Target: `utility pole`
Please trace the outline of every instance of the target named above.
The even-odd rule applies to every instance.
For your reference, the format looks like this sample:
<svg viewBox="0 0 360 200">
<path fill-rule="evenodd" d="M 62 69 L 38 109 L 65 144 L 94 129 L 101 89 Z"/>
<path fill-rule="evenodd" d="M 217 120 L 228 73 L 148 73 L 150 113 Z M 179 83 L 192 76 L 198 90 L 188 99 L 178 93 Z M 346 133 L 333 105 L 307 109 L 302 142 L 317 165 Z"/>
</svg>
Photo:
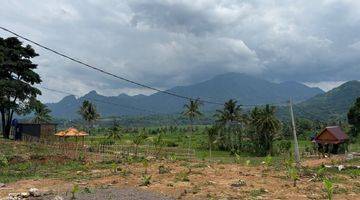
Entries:
<svg viewBox="0 0 360 200">
<path fill-rule="evenodd" d="M 301 167 L 300 162 L 299 145 L 298 145 L 296 129 L 295 123 L 293 110 L 292 99 L 290 98 L 289 104 L 291 117 L 292 123 L 293 132 L 294 142 L 294 147 L 295 159 L 297 168 L 300 168 Z"/>
</svg>

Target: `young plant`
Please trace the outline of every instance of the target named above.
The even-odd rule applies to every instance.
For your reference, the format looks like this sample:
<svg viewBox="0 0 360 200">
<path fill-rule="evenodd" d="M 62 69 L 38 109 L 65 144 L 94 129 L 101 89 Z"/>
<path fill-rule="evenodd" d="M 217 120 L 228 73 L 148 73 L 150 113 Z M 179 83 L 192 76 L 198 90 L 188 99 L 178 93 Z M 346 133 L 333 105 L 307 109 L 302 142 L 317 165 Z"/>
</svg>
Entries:
<svg viewBox="0 0 360 200">
<path fill-rule="evenodd" d="M 0 167 L 7 167 L 8 166 L 8 162 L 7 158 L 3 155 L 0 155 Z"/>
<path fill-rule="evenodd" d="M 241 163 L 241 156 L 236 153 L 235 154 L 235 161 L 237 164 Z"/>
<path fill-rule="evenodd" d="M 325 179 L 323 182 L 324 187 L 327 194 L 328 200 L 332 200 L 333 198 L 333 190 L 334 192 L 333 184 L 329 179 Z"/>
<path fill-rule="evenodd" d="M 266 156 L 263 162 L 266 166 L 268 168 L 273 165 L 273 156 L 272 158 L 269 154 L 268 156 Z"/>
<path fill-rule="evenodd" d="M 147 135 L 144 133 L 139 133 L 141 134 L 137 134 L 133 139 L 133 142 L 135 146 L 135 156 L 139 155 L 138 154 L 138 149 L 139 145 L 140 145 L 147 139 Z"/>
<path fill-rule="evenodd" d="M 149 161 L 147 159 L 143 159 L 142 163 L 144 168 L 145 168 L 144 174 L 148 174 L 148 173 L 147 169 L 148 171 Z"/>
<path fill-rule="evenodd" d="M 141 182 L 140 186 L 147 186 L 151 184 L 151 175 L 144 174 L 143 173 Z"/>
<path fill-rule="evenodd" d="M 325 175 L 326 169 L 325 167 L 322 167 L 318 169 L 316 173 L 316 177 L 320 180 L 322 180 L 323 179 Z"/>
<path fill-rule="evenodd" d="M 71 198 L 72 200 L 76 199 L 76 198 L 75 194 L 79 192 L 79 186 L 78 185 L 74 185 L 71 191 L 72 197 Z"/>
<path fill-rule="evenodd" d="M 296 187 L 297 183 L 297 180 L 299 180 L 299 174 L 297 168 L 293 167 L 292 167 L 288 169 L 288 172 L 289 176 L 293 182 L 293 187 Z"/>
<path fill-rule="evenodd" d="M 156 149 L 156 154 L 155 152 L 156 157 L 159 157 L 161 155 L 163 147 L 165 146 L 165 140 L 163 138 L 163 134 L 161 133 L 159 133 L 155 138 L 153 142 Z"/>
</svg>

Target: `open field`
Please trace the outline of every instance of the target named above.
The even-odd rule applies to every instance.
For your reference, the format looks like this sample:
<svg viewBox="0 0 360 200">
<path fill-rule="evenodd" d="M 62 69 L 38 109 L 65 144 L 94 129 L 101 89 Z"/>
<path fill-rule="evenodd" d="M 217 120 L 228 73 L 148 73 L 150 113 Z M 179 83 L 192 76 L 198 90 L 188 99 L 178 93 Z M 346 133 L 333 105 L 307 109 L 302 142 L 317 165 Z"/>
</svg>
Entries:
<svg viewBox="0 0 360 200">
<path fill-rule="evenodd" d="M 0 197 L 6 197 L 8 193 L 25 191 L 33 187 L 43 190 L 53 190 L 55 194 L 59 194 L 63 196 L 69 195 L 75 184 L 80 188 L 76 195 L 80 198 L 85 195 L 97 194 L 107 190 L 118 190 L 122 192 L 136 188 L 141 192 L 148 191 L 175 199 L 325 199 L 326 195 L 322 181 L 326 177 L 334 183 L 334 199 L 359 199 L 360 191 L 360 169 L 352 169 L 341 171 L 330 169 L 324 169 L 319 173 L 320 166 L 325 163 L 331 164 L 360 165 L 360 159 L 354 159 L 346 162 L 340 155 L 325 159 L 309 158 L 303 161 L 303 167 L 295 188 L 285 166 L 286 158 L 280 157 L 274 157 L 269 161 L 261 157 L 253 157 L 249 159 L 243 156 L 234 163 L 229 158 L 227 163 L 216 159 L 212 162 L 196 159 L 189 160 L 185 159 L 153 158 L 146 159 L 142 158 L 123 158 L 115 160 L 95 161 L 90 154 L 86 159 L 81 158 L 77 159 L 70 158 L 55 149 L 50 149 L 44 146 L 10 141 L 0 140 L 0 153 L 7 156 L 8 166 L 1 168 L 0 181 L 7 185 L 0 189 Z M 265 164 L 260 164 L 265 160 Z"/>
</svg>

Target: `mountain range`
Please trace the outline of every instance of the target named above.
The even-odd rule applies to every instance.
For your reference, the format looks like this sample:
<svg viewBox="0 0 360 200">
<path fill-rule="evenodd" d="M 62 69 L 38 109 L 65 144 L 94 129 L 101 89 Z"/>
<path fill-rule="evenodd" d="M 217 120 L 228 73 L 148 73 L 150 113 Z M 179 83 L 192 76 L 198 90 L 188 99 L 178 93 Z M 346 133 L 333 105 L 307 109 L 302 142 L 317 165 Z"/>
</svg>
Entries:
<svg viewBox="0 0 360 200">
<path fill-rule="evenodd" d="M 305 107 L 311 105 L 307 100 L 314 98 L 319 98 L 326 93 L 318 88 L 312 88 L 297 82 L 286 82 L 278 83 L 272 82 L 256 77 L 238 73 L 229 73 L 216 76 L 208 80 L 198 83 L 186 86 L 177 86 L 166 91 L 184 96 L 206 100 L 214 102 L 224 102 L 230 99 L 236 99 L 238 103 L 243 105 L 250 104 L 283 103 L 292 97 L 295 102 L 305 102 L 300 106 Z M 131 116 L 161 114 L 173 114 L 181 112 L 187 100 L 179 98 L 158 92 L 148 96 L 144 95 L 140 95 L 130 96 L 125 94 L 121 94 L 117 96 L 104 96 L 99 94 L 95 91 L 92 91 L 82 97 L 78 98 L 70 95 L 65 97 L 57 103 L 50 103 L 46 105 L 52 110 L 52 115 L 57 118 L 63 118 L 70 119 L 79 118 L 77 111 L 84 100 L 89 100 L 93 102 L 102 116 L 106 117 L 111 116 Z M 220 105 L 204 104 L 202 108 L 203 111 L 213 111 L 220 108 Z"/>
<path fill-rule="evenodd" d="M 317 95 L 309 99 L 298 104 L 294 108 L 294 112 L 300 116 L 305 117 L 310 119 L 314 119 L 323 121 L 328 120 L 337 120 L 346 119 L 346 115 L 349 109 L 354 103 L 356 99 L 360 97 L 360 81 L 349 81 L 325 93 Z"/>
</svg>

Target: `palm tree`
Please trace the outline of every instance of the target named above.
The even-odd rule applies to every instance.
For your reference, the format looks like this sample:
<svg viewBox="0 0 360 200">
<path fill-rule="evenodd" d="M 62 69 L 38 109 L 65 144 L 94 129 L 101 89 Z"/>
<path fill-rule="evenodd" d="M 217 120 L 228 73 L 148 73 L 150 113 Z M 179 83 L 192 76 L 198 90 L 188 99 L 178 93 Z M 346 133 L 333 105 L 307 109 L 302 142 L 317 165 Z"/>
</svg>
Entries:
<svg viewBox="0 0 360 200">
<path fill-rule="evenodd" d="M 261 149 L 263 154 L 264 153 L 270 154 L 272 150 L 272 144 L 275 137 L 281 127 L 281 125 L 280 121 L 276 118 L 275 114 L 276 108 L 275 106 L 266 105 L 264 108 L 256 108 L 252 111 L 251 115 L 252 119 L 252 124 L 254 127 L 256 131 L 258 139 L 258 144 Z"/>
<path fill-rule="evenodd" d="M 91 128 L 93 124 L 100 116 L 97 111 L 95 106 L 89 101 L 88 100 L 84 100 L 80 109 L 78 112 L 82 117 L 88 124 L 89 131 L 90 133 L 90 126 Z"/>
<path fill-rule="evenodd" d="M 120 140 L 121 138 L 122 133 L 121 135 L 121 133 L 122 129 L 120 125 L 115 121 L 114 122 L 114 123 L 112 127 L 108 129 L 110 130 L 109 131 L 107 135 L 108 139 L 116 140 Z"/>
<path fill-rule="evenodd" d="M 228 100 L 230 101 L 225 102 L 223 110 L 217 110 L 215 115 L 218 119 L 216 121 L 219 125 L 227 129 L 228 129 L 230 125 L 231 129 L 235 123 L 243 122 L 245 118 L 245 117 L 241 112 L 242 110 L 240 105 L 237 105 L 237 101 L 232 99 Z M 235 150 L 234 147 L 234 141 L 232 137 L 230 131 L 227 135 L 227 143 L 231 143 L 231 151 Z"/>
<path fill-rule="evenodd" d="M 43 123 L 50 122 L 52 119 L 51 114 L 50 116 L 51 111 L 47 106 L 43 104 L 39 101 L 36 100 L 34 103 L 34 115 L 33 122 L 36 123 Z"/>
<path fill-rule="evenodd" d="M 188 150 L 188 154 L 190 154 L 191 144 L 191 137 L 193 130 L 193 125 L 194 119 L 201 116 L 202 114 L 199 110 L 202 103 L 199 99 L 193 100 L 194 99 L 190 99 L 189 102 L 189 104 L 185 104 L 184 106 L 184 110 L 182 114 L 186 117 L 188 117 L 190 121 L 190 125 L 191 133 L 189 136 L 189 143 Z"/>
</svg>

